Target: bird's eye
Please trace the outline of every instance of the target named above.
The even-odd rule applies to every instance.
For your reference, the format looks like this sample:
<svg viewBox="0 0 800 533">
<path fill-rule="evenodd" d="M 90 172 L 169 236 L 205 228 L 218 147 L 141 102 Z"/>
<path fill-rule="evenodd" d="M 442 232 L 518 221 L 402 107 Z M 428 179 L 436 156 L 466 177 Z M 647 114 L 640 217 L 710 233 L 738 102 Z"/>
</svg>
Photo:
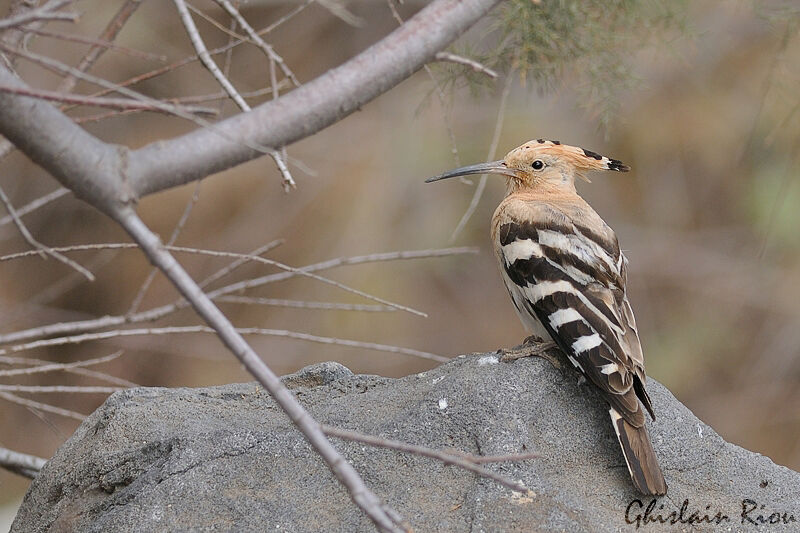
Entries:
<svg viewBox="0 0 800 533">
<path fill-rule="evenodd" d="M 544 164 L 542 160 L 535 160 L 531 165 L 534 170 L 539 170 L 543 169 L 545 165 Z"/>
</svg>

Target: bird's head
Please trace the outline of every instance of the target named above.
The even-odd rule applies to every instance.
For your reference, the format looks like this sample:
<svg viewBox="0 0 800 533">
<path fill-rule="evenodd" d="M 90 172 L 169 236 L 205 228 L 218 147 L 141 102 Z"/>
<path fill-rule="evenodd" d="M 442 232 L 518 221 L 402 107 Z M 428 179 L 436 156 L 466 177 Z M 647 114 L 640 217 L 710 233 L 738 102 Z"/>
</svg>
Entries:
<svg viewBox="0 0 800 533">
<path fill-rule="evenodd" d="M 454 177 L 479 174 L 497 174 L 506 176 L 510 191 L 527 190 L 548 187 L 574 189 L 574 178 L 578 177 L 588 182 L 586 172 L 593 170 L 609 170 L 625 172 L 631 169 L 618 160 L 609 158 L 582 148 L 562 144 L 558 141 L 540 139 L 527 142 L 509 152 L 502 160 L 459 168 L 427 179 L 426 183 Z"/>
</svg>

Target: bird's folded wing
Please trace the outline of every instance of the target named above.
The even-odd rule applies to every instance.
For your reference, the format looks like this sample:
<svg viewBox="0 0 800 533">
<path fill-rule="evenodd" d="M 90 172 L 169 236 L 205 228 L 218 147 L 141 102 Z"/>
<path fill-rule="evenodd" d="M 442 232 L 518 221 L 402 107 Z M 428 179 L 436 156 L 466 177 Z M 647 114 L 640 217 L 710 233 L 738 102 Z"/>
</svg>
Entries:
<svg viewBox="0 0 800 533">
<path fill-rule="evenodd" d="M 628 422 L 637 427 L 644 425 L 644 415 L 639 403 L 640 398 L 650 411 L 649 399 L 644 390 L 644 372 L 642 354 L 631 311 L 625 296 L 625 259 L 615 241 L 565 219 L 556 223 L 551 220 L 517 222 L 511 220 L 501 225 L 498 234 L 503 269 L 513 284 L 509 289 L 520 291 L 528 311 L 537 318 L 574 365 L 605 393 L 608 400 Z"/>
</svg>

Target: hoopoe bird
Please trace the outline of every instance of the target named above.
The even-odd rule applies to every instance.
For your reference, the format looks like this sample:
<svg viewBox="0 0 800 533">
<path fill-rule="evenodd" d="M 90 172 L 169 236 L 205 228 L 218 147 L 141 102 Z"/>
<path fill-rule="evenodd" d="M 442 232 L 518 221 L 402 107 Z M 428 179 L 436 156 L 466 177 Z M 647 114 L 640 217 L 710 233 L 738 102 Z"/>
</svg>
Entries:
<svg viewBox="0 0 800 533">
<path fill-rule="evenodd" d="M 431 182 L 454 177 L 479 174 L 498 174 L 506 177 L 507 193 L 492 217 L 491 236 L 503 279 L 521 321 L 531 335 L 524 343 L 552 341 L 587 380 L 599 389 L 609 405 L 609 413 L 633 483 L 640 492 L 650 495 L 665 495 L 667 486 L 648 435 L 642 405 L 656 419 L 645 386 L 646 379 L 643 355 L 633 313 L 626 294 L 626 259 L 620 249 L 615 233 L 575 190 L 575 178 L 589 181 L 585 172 L 595 170 L 626 172 L 630 169 L 620 161 L 580 148 L 538 138 L 508 152 L 503 160 L 459 168 L 425 180 Z"/>
</svg>

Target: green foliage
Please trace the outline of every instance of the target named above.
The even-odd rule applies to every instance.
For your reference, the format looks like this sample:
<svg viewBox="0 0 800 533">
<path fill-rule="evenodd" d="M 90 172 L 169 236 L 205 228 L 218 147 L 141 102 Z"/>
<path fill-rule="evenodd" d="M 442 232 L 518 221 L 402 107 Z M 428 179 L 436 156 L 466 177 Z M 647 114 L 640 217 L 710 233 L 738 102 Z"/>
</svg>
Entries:
<svg viewBox="0 0 800 533">
<path fill-rule="evenodd" d="M 500 6 L 487 39 L 493 41 L 482 54 L 472 50 L 458 50 L 458 54 L 476 58 L 493 69 L 518 74 L 522 83 L 533 87 L 543 93 L 555 90 L 567 81 L 580 95 L 581 105 L 597 118 L 602 126 L 607 126 L 617 109 L 619 93 L 637 82 L 631 71 L 630 62 L 635 53 L 648 45 L 668 43 L 671 37 L 686 34 L 687 0 L 509 0 Z M 444 81 L 454 84 L 464 83 L 475 91 L 487 83 L 487 78 L 473 72 L 465 73 L 463 67 L 448 65 L 441 68 L 445 70 Z"/>
<path fill-rule="evenodd" d="M 630 71 L 630 61 L 635 52 L 649 45 L 685 31 L 687 6 L 685 0 L 542 0 L 537 2 L 529 0 L 511 0 L 504 5 L 497 18 L 496 26 L 501 36 L 500 45 L 495 51 L 495 63 L 517 71 L 523 82 L 528 82 L 545 91 L 552 90 L 568 77 L 580 93 L 582 104 L 606 126 L 619 105 L 616 96 L 625 88 L 636 82 Z"/>
</svg>

